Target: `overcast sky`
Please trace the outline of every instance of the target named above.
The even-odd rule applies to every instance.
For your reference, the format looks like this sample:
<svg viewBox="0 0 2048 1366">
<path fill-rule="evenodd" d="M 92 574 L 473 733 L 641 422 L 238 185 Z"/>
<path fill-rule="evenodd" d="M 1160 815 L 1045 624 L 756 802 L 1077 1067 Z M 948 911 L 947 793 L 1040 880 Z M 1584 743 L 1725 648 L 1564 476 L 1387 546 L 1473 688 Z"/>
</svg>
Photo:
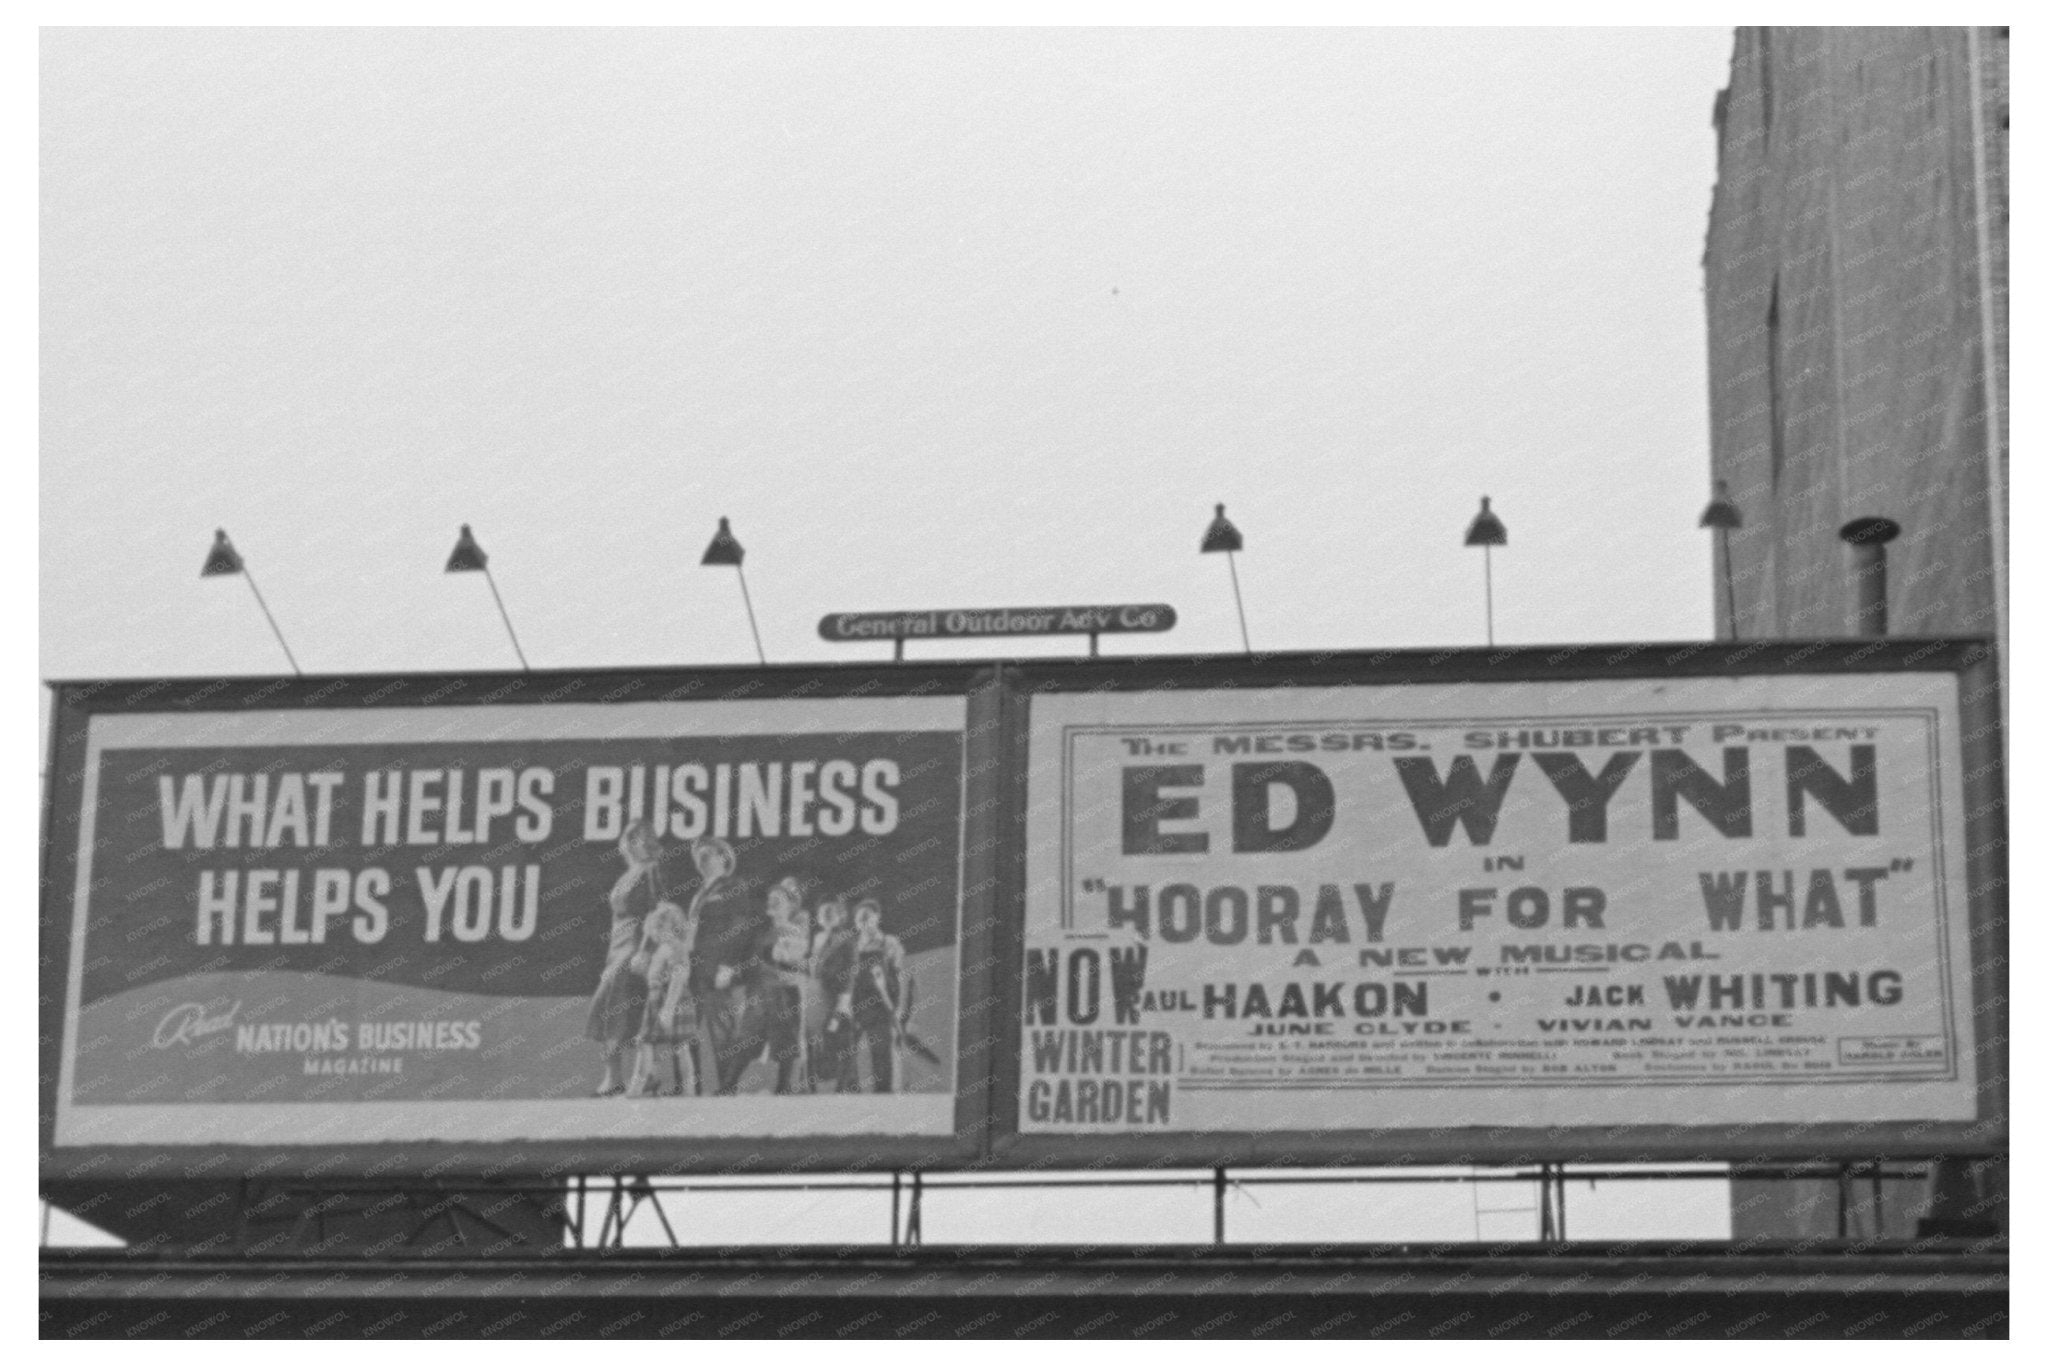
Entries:
<svg viewBox="0 0 2048 1366">
<path fill-rule="evenodd" d="M 215 526 L 229 528 L 308 672 L 499 668 L 514 664 L 482 579 L 440 572 L 460 522 L 473 523 L 535 666 L 743 662 L 752 651 L 732 572 L 697 565 L 720 513 L 733 518 L 771 660 L 885 657 L 886 645 L 827 645 L 815 625 L 827 610 L 1126 601 L 1172 602 L 1180 629 L 1111 646 L 1175 652 L 1237 649 L 1227 565 L 1194 552 L 1214 502 L 1225 501 L 1248 543 L 1239 563 L 1254 646 L 1285 649 L 1482 643 L 1481 562 L 1460 537 L 1484 492 L 1510 528 L 1494 569 L 1503 642 L 1697 638 L 1711 633 L 1703 318 L 1698 265 L 1713 174 L 1712 102 L 1731 49 L 1727 30 L 45 30 L 42 77 L 41 668 L 45 677 L 276 672 L 283 662 L 244 586 L 196 576 Z"/>
<path fill-rule="evenodd" d="M 461 522 L 473 523 L 535 667 L 739 662 L 753 655 L 732 572 L 697 565 L 720 514 L 733 518 L 771 660 L 885 658 L 887 645 L 827 645 L 815 625 L 830 610 L 1165 600 L 1182 613 L 1174 634 L 1113 640 L 1111 650 L 1236 650 L 1227 565 L 1195 548 L 1218 500 L 1247 538 L 1239 562 L 1253 645 L 1267 650 L 1482 643 L 1481 560 L 1460 538 L 1485 493 L 1511 533 L 1494 566 L 1502 642 L 1699 638 L 1711 634 L 1704 333 L 1699 261 L 1714 170 L 1710 110 L 1731 50 L 1728 30 L 45 30 L 41 90 L 41 672 L 45 678 L 279 672 L 284 662 L 243 585 L 197 575 L 215 526 L 229 528 L 308 672 L 510 668 L 515 663 L 481 578 L 440 572 Z M 1240 1200 L 1233 1218 L 1426 1236 L 1517 1232 L 1459 1187 L 1441 1210 L 1326 1189 Z M 1725 1232 L 1726 1198 L 1714 1183 L 1614 1205 L 1615 1234 Z M 958 1203 L 982 1236 L 1067 1236 L 1061 1205 Z M 1207 1236 L 1199 1191 L 1168 1207 L 1122 1196 L 1130 1236 Z M 783 1236 L 869 1236 L 873 1213 L 805 1205 Z M 1080 649 L 1080 641 L 963 643 L 955 654 Z"/>
</svg>

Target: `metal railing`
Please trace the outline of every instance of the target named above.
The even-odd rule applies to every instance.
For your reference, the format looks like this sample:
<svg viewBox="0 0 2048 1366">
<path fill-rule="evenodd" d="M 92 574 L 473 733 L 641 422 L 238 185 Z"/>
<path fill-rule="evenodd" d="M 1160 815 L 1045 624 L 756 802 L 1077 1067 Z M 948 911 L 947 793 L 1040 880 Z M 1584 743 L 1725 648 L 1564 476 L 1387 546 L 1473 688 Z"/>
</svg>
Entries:
<svg viewBox="0 0 2048 1366">
<path fill-rule="evenodd" d="M 1530 1237 L 1482 1237 L 1479 1216 L 1535 1215 L 1533 1241 L 1550 1245 L 1570 1239 L 1568 1191 L 1597 1189 L 1599 1183 L 1717 1182 L 1732 1193 L 1735 1181 L 1786 1179 L 1834 1185 L 1837 1237 L 1850 1238 L 1852 1207 L 1873 1211 L 1881 1233 L 1886 1186 L 1926 1180 L 1930 1164 L 1870 1162 L 1729 1167 L 1543 1163 L 1501 1168 L 1343 1171 L 1304 1169 L 1230 1169 L 1057 1173 L 927 1172 L 913 1171 L 785 1176 L 580 1176 L 557 1181 L 519 1180 L 420 1182 L 276 1181 L 238 1183 L 233 1236 L 220 1239 L 222 1250 L 334 1247 L 337 1220 L 370 1212 L 406 1230 L 385 1250 L 534 1248 L 530 1236 L 513 1231 L 491 1214 L 506 1199 L 528 1200 L 560 1224 L 563 1252 L 592 1252 L 632 1245 L 683 1247 L 673 1214 L 706 1195 L 867 1195 L 887 1199 L 887 1226 L 855 1244 L 904 1248 L 924 1244 L 928 1201 L 971 1193 L 1179 1190 L 1207 1200 L 1212 1244 L 1230 1243 L 1229 1198 L 1271 1188 L 1341 1187 L 1390 1190 L 1405 1187 L 1469 1188 L 1474 1194 L 1474 1227 L 1472 1243 L 1521 1243 Z M 1534 1204 L 1482 1209 L 1477 1194 L 1488 1187 L 1532 1190 Z M 768 1245 L 738 1224 L 718 1229 L 722 1246 Z M 42 1220 L 42 1246 L 53 1246 L 48 1204 Z M 1375 1241 L 1368 1226 L 1355 1241 Z M 1090 1228 L 1089 1241 L 1102 1242 L 1099 1229 Z M 1857 1193 L 1867 1183 L 1869 1204 Z"/>
</svg>

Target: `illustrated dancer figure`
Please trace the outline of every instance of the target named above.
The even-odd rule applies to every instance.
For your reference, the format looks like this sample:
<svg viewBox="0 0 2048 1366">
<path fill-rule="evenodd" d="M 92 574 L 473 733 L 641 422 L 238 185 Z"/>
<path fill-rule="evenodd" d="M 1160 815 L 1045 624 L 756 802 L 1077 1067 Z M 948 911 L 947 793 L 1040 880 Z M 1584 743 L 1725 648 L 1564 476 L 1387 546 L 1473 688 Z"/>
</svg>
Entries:
<svg viewBox="0 0 2048 1366">
<path fill-rule="evenodd" d="M 659 905 L 646 919 L 642 946 L 635 958 L 643 964 L 648 993 L 633 1078 L 627 1089 L 627 1095 L 686 1095 L 698 1092 L 698 1074 L 693 1049 L 699 1032 L 697 1005 L 689 990 L 690 963 L 697 933 L 696 915 L 670 904 Z M 669 1085 L 662 1086 L 656 1076 L 665 1062 Z"/>
<path fill-rule="evenodd" d="M 595 1094 L 602 1097 L 623 1092 L 644 1020 L 648 986 L 642 969 L 634 966 L 646 919 L 660 905 L 675 906 L 664 898 L 660 869 L 664 850 L 649 821 L 635 819 L 624 830 L 617 848 L 627 867 L 610 892 L 611 923 L 605 965 L 589 1006 L 585 1035 L 604 1049 L 604 1069 Z"/>
<path fill-rule="evenodd" d="M 891 1093 L 902 1075 L 901 1058 L 904 1030 L 910 1018 L 909 980 L 906 970 L 905 952 L 899 939 L 882 931 L 880 904 L 867 898 L 855 907 L 855 933 L 850 947 L 853 971 L 835 1012 L 852 1020 L 853 1046 L 849 1051 L 847 1071 L 851 1074 L 861 1038 L 867 1042 L 872 1092 Z"/>
</svg>

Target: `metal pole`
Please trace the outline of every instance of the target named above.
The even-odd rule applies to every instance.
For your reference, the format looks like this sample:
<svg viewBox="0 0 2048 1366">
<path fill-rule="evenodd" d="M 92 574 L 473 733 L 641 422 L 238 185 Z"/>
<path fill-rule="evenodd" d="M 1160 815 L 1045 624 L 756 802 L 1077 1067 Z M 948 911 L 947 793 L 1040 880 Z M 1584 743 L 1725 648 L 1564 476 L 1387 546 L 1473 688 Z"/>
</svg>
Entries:
<svg viewBox="0 0 2048 1366">
<path fill-rule="evenodd" d="M 251 571 L 244 564 L 242 570 L 243 576 L 249 584 L 257 602 L 281 647 L 295 675 L 303 677 L 303 672 L 297 664 L 295 659 L 263 597 Z"/>
<path fill-rule="evenodd" d="M 901 1171 L 891 1173 L 890 1244 L 891 1248 L 900 1247 L 899 1222 L 901 1187 Z"/>
<path fill-rule="evenodd" d="M 742 565 L 735 565 L 737 572 L 750 627 L 757 650 L 758 661 L 765 666 L 766 660 L 748 590 Z"/>
<path fill-rule="evenodd" d="M 1490 648 L 1495 644 L 1494 635 L 1493 604 L 1491 585 L 1491 571 L 1490 567 L 1491 545 L 1483 545 L 1485 590 L 1485 603 L 1487 642 Z"/>
<path fill-rule="evenodd" d="M 1887 570 L 1885 550 L 1882 545 L 1868 542 L 1854 546 L 1852 551 L 1854 590 L 1854 634 L 1865 637 L 1880 638 L 1887 634 Z"/>
<path fill-rule="evenodd" d="M 1900 524 L 1881 516 L 1866 515 L 1852 519 L 1840 528 L 1838 535 L 1850 551 L 1851 598 L 1850 631 L 1852 635 L 1882 639 L 1888 632 L 1886 545 L 1901 534 Z"/>
<path fill-rule="evenodd" d="M 681 1247 L 679 1242 L 662 1205 L 659 1192 L 653 1187 L 651 1178 L 643 1178 L 648 1193 L 647 1198 L 651 1202 L 671 1247 Z"/>
<path fill-rule="evenodd" d="M 1239 618 L 1244 650 L 1246 654 L 1251 654 L 1245 615 L 1237 573 L 1235 569 L 1235 551 L 1227 552 L 1233 587 L 1233 592 Z"/>
<path fill-rule="evenodd" d="M 2002 723 L 2007 719 L 2008 706 L 2009 603 L 2006 512 L 2006 474 L 2003 457 L 2003 434 L 1999 428 L 2000 400 L 1993 291 L 1983 99 L 1981 42 L 1977 27 L 1964 29 L 1969 68 L 1978 285 L 1984 392 L 1986 408 L 1984 428 L 1991 559 L 1995 604 Z"/>
<path fill-rule="evenodd" d="M 1736 604 L 1732 568 L 1732 557 L 1727 530 L 1723 528 L 1716 532 L 1720 548 L 1727 605 L 1729 628 L 1729 639 L 1736 642 L 1740 639 L 1736 615 Z"/>
<path fill-rule="evenodd" d="M 1843 525 L 1837 534 L 1850 549 L 1852 603 L 1850 629 L 1853 635 L 1882 639 L 1888 632 L 1888 594 L 1886 545 L 1901 534 L 1900 524 L 1880 516 L 1860 516 Z"/>
<path fill-rule="evenodd" d="M 530 666 L 519 643 L 501 596 L 495 585 L 494 577 L 486 564 L 483 571 L 513 647 L 523 670 L 530 671 Z"/>
<path fill-rule="evenodd" d="M 902 662 L 904 659 L 904 648 L 905 642 L 903 637 L 897 637 L 894 641 L 894 658 L 895 662 Z"/>
<path fill-rule="evenodd" d="M 624 1205 L 624 1178 L 615 1176 L 608 1197 L 608 1206 L 603 1234 L 600 1239 L 600 1247 L 624 1247 L 624 1231 L 631 1212 Z"/>
<path fill-rule="evenodd" d="M 1226 1178 L 1225 1168 L 1217 1167 L 1214 1171 L 1214 1243 L 1219 1246 L 1225 1243 L 1225 1212 Z"/>
</svg>

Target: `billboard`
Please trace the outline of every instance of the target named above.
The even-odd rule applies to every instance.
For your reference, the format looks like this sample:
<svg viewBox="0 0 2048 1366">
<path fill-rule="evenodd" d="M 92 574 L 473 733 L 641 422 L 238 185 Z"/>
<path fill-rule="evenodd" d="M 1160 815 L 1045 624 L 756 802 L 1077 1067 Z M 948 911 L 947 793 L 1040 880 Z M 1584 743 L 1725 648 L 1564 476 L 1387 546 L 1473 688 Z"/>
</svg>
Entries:
<svg viewBox="0 0 2048 1366">
<path fill-rule="evenodd" d="M 1860 1153 L 1983 1142 L 2002 1102 L 2002 929 L 1990 891 L 2004 856 L 1995 829 L 1997 763 L 1986 670 L 1956 672 L 1957 651 L 1921 646 L 1918 670 L 1898 671 L 1909 643 L 1624 651 L 1604 664 L 1591 651 L 1336 660 L 1136 673 L 1130 668 L 1036 672 L 1029 694 L 1014 1085 L 1014 1159 L 1282 1160 Z"/>
<path fill-rule="evenodd" d="M 1895 641 L 552 674 L 58 684 L 53 715 L 41 903 L 43 1176 L 526 1173 L 1286 1162 L 1867 1157 L 1995 1150 L 2005 1137 L 2004 814 L 1994 669 L 1975 642 Z"/>
<path fill-rule="evenodd" d="M 944 1159 L 970 1145 L 962 1060 L 975 1052 L 961 1025 L 964 949 L 985 916 L 966 893 L 970 677 L 959 670 L 849 670 L 811 676 L 711 674 L 60 687 L 44 899 L 46 1043 L 45 1172 L 116 1172 L 162 1150 L 233 1150 L 327 1170 L 475 1167 L 674 1168 Z"/>
</svg>

